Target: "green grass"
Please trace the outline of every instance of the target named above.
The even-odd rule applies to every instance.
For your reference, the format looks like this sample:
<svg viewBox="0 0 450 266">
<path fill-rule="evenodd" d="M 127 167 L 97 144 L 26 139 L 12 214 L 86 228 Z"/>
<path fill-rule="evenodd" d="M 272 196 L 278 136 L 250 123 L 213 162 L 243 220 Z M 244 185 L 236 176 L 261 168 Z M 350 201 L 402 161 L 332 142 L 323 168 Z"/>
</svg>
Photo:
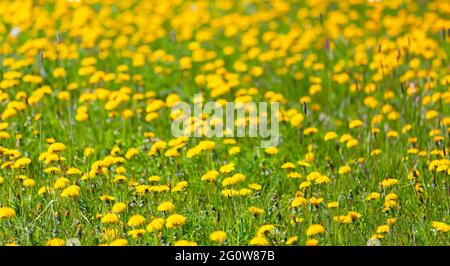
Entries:
<svg viewBox="0 0 450 266">
<path fill-rule="evenodd" d="M 297 245 L 304 245 L 308 239 L 317 239 L 320 245 L 364 245 L 390 217 L 398 220 L 379 236 L 381 245 L 448 245 L 450 216 L 449 159 L 450 94 L 448 82 L 449 35 L 444 39 L 436 25 L 450 26 L 444 5 L 432 8 L 442 1 L 421 1 L 418 7 L 414 1 L 396 1 L 392 4 L 361 1 L 353 6 L 342 1 L 332 1 L 322 7 L 312 5 L 313 1 L 249 1 L 249 5 L 236 0 L 229 10 L 221 9 L 226 1 L 165 1 L 148 7 L 145 1 L 132 1 L 130 6 L 99 1 L 85 1 L 81 4 L 66 4 L 68 9 L 60 16 L 48 17 L 44 14 L 61 10 L 52 0 L 44 5 L 35 4 L 32 8 L 37 16 L 31 16 L 28 8 L 0 3 L 0 42 L 11 51 L 0 47 L 0 84 L 5 84 L 6 74 L 16 71 L 24 76 L 16 78 L 18 84 L 0 89 L 8 98 L 0 102 L 0 113 L 8 113 L 16 101 L 25 103 L 26 107 L 13 116 L 0 120 L 10 137 L 0 138 L 0 158 L 3 166 L 0 170 L 0 207 L 9 207 L 15 211 L 14 217 L 0 217 L 0 244 L 44 245 L 51 239 L 78 238 L 82 245 L 110 244 L 114 239 L 126 239 L 129 245 L 173 245 L 179 240 L 189 240 L 201 245 L 215 245 L 209 234 L 219 229 L 227 233 L 226 245 L 248 245 L 262 225 L 273 224 L 276 228 L 264 236 L 270 245 L 284 245 L 289 237 L 298 236 Z M 185 153 L 205 138 L 191 138 L 179 149 L 180 157 L 164 156 L 169 147 L 153 156 L 147 154 L 157 139 L 168 142 L 174 138 L 171 133 L 170 108 L 164 106 L 155 111 L 160 117 L 150 122 L 145 121 L 146 108 L 152 104 L 148 97 L 139 101 L 132 97 L 150 92 L 163 101 L 171 94 L 178 94 L 181 100 L 192 102 L 194 94 L 203 92 L 207 101 L 223 100 L 235 101 L 239 89 L 258 88 L 253 101 L 269 101 L 263 95 L 269 91 L 282 94 L 284 101 L 281 106 L 286 119 L 280 122 L 280 141 L 277 154 L 269 155 L 260 146 L 260 138 L 235 138 L 241 153 L 229 156 L 228 151 L 233 145 L 225 144 L 223 138 L 212 138 L 215 148 L 188 159 Z M 174 213 L 186 216 L 186 223 L 178 228 L 145 233 L 137 239 L 127 235 L 133 228 L 126 224 L 135 213 L 144 216 L 147 222 L 137 227 L 144 229 L 156 216 L 165 218 Z M 82 58 L 96 57 L 95 70 L 118 75 L 117 66 L 127 64 L 130 80 L 89 82 L 92 75 L 79 75 Z M 220 97 L 211 97 L 212 86 L 195 82 L 198 75 L 210 75 L 219 80 L 216 70 L 238 75 L 238 82 Z M 123 87 L 130 87 L 129 100 L 121 103 L 113 110 L 104 109 L 108 99 L 80 102 L 80 97 L 101 88 L 117 93 Z M 140 153 L 120 164 L 108 165 L 108 173 L 85 179 L 94 163 L 107 157 L 115 146 L 120 147 L 115 157 L 124 157 L 128 149 L 136 148 Z M 152 175 L 161 176 L 159 184 L 173 187 L 181 180 L 189 184 L 184 191 L 136 194 L 136 185 L 152 185 L 148 179 Z M 67 147 L 57 154 L 65 159 L 46 164 L 38 158 L 50 145 L 49 137 Z M 128 208 L 119 215 L 119 224 L 103 224 L 100 217 L 110 212 L 115 202 L 125 202 Z M 219 174 L 214 183 L 201 182 L 202 175 L 231 162 L 237 166 L 231 174 Z M 220 193 L 227 188 L 242 189 L 253 183 L 263 186 L 249 195 L 226 198 Z M 308 188 L 300 190 L 299 186 L 314 170 L 331 178 L 328 184 L 313 184 Z M 19 151 L 22 157 L 31 159 L 31 164 L 19 170 L 6 165 L 18 160 L 4 153 Z M 323 203 L 292 208 L 291 201 L 302 192 L 304 199 L 323 198 Z M 71 181 L 65 187 L 39 196 L 39 189 L 46 186 L 52 187 L 62 175 Z M 28 104 L 31 95 L 41 86 L 50 86 L 52 92 L 34 104 Z M 240 172 L 247 178 L 242 183 L 228 187 L 222 187 L 222 179 Z M 332 217 L 356 211 L 362 216 L 348 224 L 337 223 Z M 254 47 L 275 55 L 271 60 L 248 57 L 248 51 Z M 73 14 L 82 6 L 91 10 L 79 27 L 74 25 Z M 196 54 L 188 48 L 190 42 L 197 42 L 205 52 L 214 52 L 215 56 L 200 55 L 200 62 L 195 61 Z M 80 186 L 80 196 L 72 198 L 61 196 L 61 192 L 70 185 Z M 304 121 L 298 126 L 291 125 L 289 112 L 291 108 L 304 115 Z M 305 232 L 311 224 L 321 224 L 326 232 L 308 237 Z M 47 75 L 37 84 L 23 80 L 25 74 L 41 75 L 42 67 Z M 114 183 L 115 170 L 122 165 L 126 170 L 126 182 Z M 397 206 L 384 211 L 385 196 L 395 192 Z M 176 207 L 171 213 L 158 212 L 157 205 L 170 200 Z M 363 45 L 367 63 L 359 65 L 354 59 L 359 45 Z M 359 143 L 350 149 L 338 139 L 348 133 Z M 322 91 L 310 95 L 311 77 L 320 78 Z M 309 55 L 315 55 L 324 68 L 315 70 L 307 65 Z M 31 63 L 15 69 L 4 62 L 31 58 Z M 89 119 L 79 122 L 75 116 L 81 106 L 87 106 Z M 315 158 L 308 168 L 296 163 L 305 160 L 310 146 Z M 390 15 L 401 25 L 397 35 L 392 36 L 395 25 L 383 25 Z M 133 66 L 133 57 L 146 49 L 144 65 Z M 436 159 L 449 168 L 440 173 L 428 167 Z M 192 58 L 192 68 L 183 70 L 178 63 L 182 57 Z M 67 49 L 75 53 L 76 57 L 54 56 L 57 49 Z M 117 229 L 118 235 L 113 239 L 102 238 L 104 229 Z M 350 79 L 340 84 L 331 78 L 338 73 L 347 73 Z M 387 178 L 396 178 L 399 184 L 384 188 L 379 184 Z M 249 70 L 240 72 L 233 67 L 238 60 L 246 63 Z M 35 186 L 26 187 L 18 175 L 23 175 L 35 181 Z M 377 100 L 376 108 L 370 108 L 363 102 L 370 95 Z M 55 77 L 52 72 L 60 66 L 68 73 L 65 77 Z M 8 34 L 16 25 L 22 30 L 14 41 Z M 249 31 L 257 31 L 252 45 L 245 47 Z M 406 81 L 401 78 L 407 72 L 418 73 L 419 69 L 427 74 L 413 76 Z M 247 210 L 253 205 L 265 211 L 256 217 Z M 337 139 L 325 142 L 324 137 L 329 130 L 337 133 Z M 349 123 L 357 118 L 363 122 L 361 127 L 349 129 Z M 263 67 L 262 76 L 251 75 L 251 67 Z M 62 172 L 54 174 L 44 173 L 46 167 L 58 167 Z M 58 92 L 70 92 L 70 100 L 58 100 Z M 411 81 L 419 88 L 413 95 L 406 92 Z M 380 192 L 381 198 L 370 201 L 365 199 L 372 192 Z M 211 39 L 198 40 L 204 30 L 212 31 Z M 437 142 L 430 135 L 430 130 L 438 130 L 442 140 Z M 300 97 L 310 96 L 305 115 Z M 81 175 L 66 175 L 71 166 L 81 170 Z M 350 38 L 345 30 L 356 28 L 361 34 Z M 432 109 L 438 112 L 437 118 L 425 119 L 426 113 Z M 293 162 L 297 168 L 291 170 L 280 168 L 286 162 Z M 339 175 L 339 168 L 345 165 L 352 167 L 349 173 Z M 331 58 L 324 47 L 325 39 L 332 43 Z M 440 231 L 431 225 L 433 221 L 447 223 Z M 237 27 L 237 33 L 231 37 L 224 34 L 230 27 Z M 287 174 L 295 170 L 303 176 L 292 180 Z M 304 135 L 305 128 L 317 128 L 317 134 Z M 129 119 L 120 116 L 127 108 L 134 113 Z M 421 61 L 415 70 L 409 64 L 414 57 Z M 438 93 L 441 99 L 430 103 L 423 102 Z M 95 151 L 90 157 L 83 154 L 86 147 L 92 147 Z M 417 177 L 408 179 L 408 173 L 413 169 L 421 174 Z M 285 61 L 296 55 L 302 58 L 290 65 Z M 102 202 L 101 195 L 114 196 L 114 201 Z M 370 83 L 377 87 L 372 93 L 363 90 Z M 380 113 L 384 119 L 376 125 L 371 122 Z M 160 50 L 167 55 L 163 60 L 154 59 Z M 225 55 L 224 47 L 234 47 L 234 53 Z M 218 64 L 221 59 L 224 65 L 208 70 L 209 64 Z M 398 138 L 388 138 L 388 131 L 397 131 Z M 103 49 L 99 45 L 107 39 L 112 45 Z M 334 201 L 339 203 L 338 208 L 328 208 L 327 204 Z M 62 43 L 56 44 L 56 31 L 61 33 Z M 309 12 L 305 18 L 298 17 L 302 8 Z M 118 40 L 128 37 L 128 45 L 119 45 Z M 417 148 L 422 154 L 407 153 L 409 148 Z M 428 77 L 433 81 L 431 89 L 425 90 Z M 410 38 L 409 46 L 400 45 L 403 38 Z M 337 14 L 349 20 L 339 25 Z M 41 47 L 37 46 L 39 37 L 48 41 Z M 388 119 L 391 112 L 398 112 L 398 119 Z M 276 37 L 271 41 L 265 41 L 270 31 Z M 378 30 L 365 29 L 371 23 L 377 25 Z M 195 12 L 189 5 L 195 2 L 200 12 Z M 42 48 L 44 56 L 42 66 L 38 57 Z M 342 61 L 346 64 L 338 71 L 334 68 Z M 381 149 L 381 155 L 371 155 L 374 149 Z M 412 129 L 408 132 L 401 131 L 408 123 Z M 145 132 L 154 132 L 155 138 L 146 137 Z M 356 79 L 359 91 L 351 91 Z M 379 56 L 385 67 L 375 64 Z M 176 43 L 171 39 L 170 32 L 176 34 Z M 422 193 L 416 190 L 418 184 L 424 187 Z M 133 80 L 134 75 L 140 75 L 142 81 Z M 383 70 L 385 75 L 380 80 L 376 78 Z M 294 217 L 302 218 L 303 222 L 293 222 Z M 80 28 L 82 37 L 73 36 Z M 383 97 L 392 90 L 393 98 Z M 431 14 L 438 19 L 429 23 Z M 379 134 L 373 134 L 373 128 L 379 128 Z M 416 143 L 409 142 L 412 137 L 418 138 Z M 97 29 L 101 30 L 98 36 L 92 35 Z M 41 19 L 49 24 L 41 27 Z M 87 41 L 92 36 L 94 46 Z M 16 99 L 23 91 L 26 96 Z M 69 90 L 74 83 L 78 88 Z"/>
</svg>

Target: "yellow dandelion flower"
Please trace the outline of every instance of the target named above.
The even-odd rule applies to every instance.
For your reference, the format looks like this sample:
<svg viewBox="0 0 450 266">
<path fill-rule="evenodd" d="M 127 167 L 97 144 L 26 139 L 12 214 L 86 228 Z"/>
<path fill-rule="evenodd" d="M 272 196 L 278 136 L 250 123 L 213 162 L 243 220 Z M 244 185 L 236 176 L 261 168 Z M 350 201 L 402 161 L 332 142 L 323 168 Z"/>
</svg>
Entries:
<svg viewBox="0 0 450 266">
<path fill-rule="evenodd" d="M 235 164 L 233 163 L 229 163 L 231 164 L 227 164 L 220 167 L 219 172 L 222 173 L 229 173 L 233 171 L 234 171 L 235 167 Z"/>
<path fill-rule="evenodd" d="M 278 149 L 275 147 L 268 147 L 270 148 L 265 148 L 265 153 L 270 154 L 268 155 L 273 155 L 278 153 Z"/>
<path fill-rule="evenodd" d="M 23 168 L 27 166 L 31 163 L 31 160 L 28 158 L 21 158 L 17 160 L 14 163 L 13 168 L 16 169 Z"/>
<path fill-rule="evenodd" d="M 291 245 L 297 242 L 298 241 L 298 237 L 296 236 L 292 236 L 294 237 L 290 237 L 286 240 L 285 244 L 286 242 L 286 245 Z"/>
<path fill-rule="evenodd" d="M 101 219 L 101 223 L 106 224 L 115 224 L 120 222 L 119 218 L 116 214 L 112 213 L 106 213 Z"/>
<path fill-rule="evenodd" d="M 258 216 L 265 213 L 266 212 L 262 209 L 254 206 L 252 206 L 248 208 L 248 210 L 252 215 L 257 216 Z"/>
<path fill-rule="evenodd" d="M 166 222 L 166 228 L 170 229 L 178 227 L 184 225 L 186 221 L 186 217 L 183 216 L 179 214 L 174 214 L 167 217 Z"/>
<path fill-rule="evenodd" d="M 76 185 L 72 185 L 68 187 L 61 192 L 61 196 L 63 197 L 78 198 L 80 195 L 80 187 L 79 187 Z"/>
<path fill-rule="evenodd" d="M 311 224 L 306 231 L 307 236 L 313 236 L 319 234 L 321 234 L 325 232 L 325 228 L 321 225 L 319 224 Z"/>
<path fill-rule="evenodd" d="M 265 246 L 269 245 L 269 241 L 263 236 L 257 236 L 253 238 L 249 241 L 249 245 L 256 246 Z"/>
<path fill-rule="evenodd" d="M 163 218 L 155 218 L 149 223 L 146 228 L 148 232 L 158 231 L 162 230 L 165 224 L 165 219 Z"/>
<path fill-rule="evenodd" d="M 172 212 L 174 210 L 175 206 L 172 202 L 168 201 L 164 202 L 158 205 L 157 210 L 161 212 Z"/>
<path fill-rule="evenodd" d="M 219 243 L 223 243 L 226 240 L 227 236 L 226 232 L 219 230 L 218 230 L 211 233 L 210 236 L 211 241 Z"/>
<path fill-rule="evenodd" d="M 139 238 L 143 236 L 146 232 L 146 230 L 142 229 L 134 229 L 129 231 L 128 230 L 127 235 L 132 237 L 133 238 Z"/>
<path fill-rule="evenodd" d="M 12 218 L 16 216 L 16 214 L 15 210 L 9 207 L 0 207 L 0 220 L 4 219 L 8 219 Z"/>
<path fill-rule="evenodd" d="M 442 222 L 437 221 L 433 221 L 432 223 L 432 227 L 438 231 L 439 232 L 449 232 L 450 230 L 450 225 L 447 224 Z"/>
<path fill-rule="evenodd" d="M 46 242 L 46 246 L 65 246 L 65 241 L 62 239 L 56 238 L 52 238 L 54 239 L 49 240 Z"/>
<path fill-rule="evenodd" d="M 339 205 L 339 203 L 335 201 L 331 202 L 330 201 L 327 205 L 327 208 L 331 209 L 333 208 L 337 208 Z"/>
<path fill-rule="evenodd" d="M 307 246 L 317 246 L 319 243 L 320 242 L 316 239 L 308 239 L 305 244 Z"/>
<path fill-rule="evenodd" d="M 263 236 L 267 233 L 268 233 L 272 232 L 275 228 L 276 227 L 272 224 L 266 224 L 268 225 L 263 225 L 259 227 L 257 232 L 257 236 Z"/>
<path fill-rule="evenodd" d="M 144 222 L 145 224 L 145 219 L 142 215 L 136 214 L 138 215 L 132 215 L 134 216 L 130 217 L 127 223 L 128 226 L 135 227 L 143 224 Z"/>
<path fill-rule="evenodd" d="M 295 165 L 293 163 L 289 162 L 285 163 L 280 167 L 283 169 L 294 169 L 295 167 Z"/>
<path fill-rule="evenodd" d="M 174 245 L 175 246 L 198 246 L 198 244 L 196 242 L 187 240 L 179 240 L 175 242 Z"/>
<path fill-rule="evenodd" d="M 337 134 L 335 132 L 331 131 L 329 132 L 327 132 L 324 137 L 324 141 L 329 141 L 337 138 Z"/>
<path fill-rule="evenodd" d="M 338 171 L 339 174 L 341 175 L 349 173 L 351 170 L 352 169 L 348 166 L 341 166 Z"/>
<path fill-rule="evenodd" d="M 219 172 L 215 170 L 210 170 L 201 177 L 201 181 L 206 182 L 214 182 L 217 178 L 217 177 L 219 174 Z"/>
<path fill-rule="evenodd" d="M 381 183 L 381 187 L 386 188 L 388 188 L 398 184 L 400 182 L 396 179 L 392 178 L 386 178 L 388 179 L 384 179 Z"/>
<path fill-rule="evenodd" d="M 23 185 L 26 187 L 34 187 L 36 183 L 33 179 L 27 178 L 23 180 Z"/>
<path fill-rule="evenodd" d="M 113 241 L 108 245 L 113 246 L 126 246 L 128 245 L 128 241 L 125 239 L 117 239 Z"/>
<path fill-rule="evenodd" d="M 389 225 L 380 225 L 382 226 L 378 226 L 376 230 L 377 233 L 379 234 L 383 234 L 389 232 Z"/>
</svg>

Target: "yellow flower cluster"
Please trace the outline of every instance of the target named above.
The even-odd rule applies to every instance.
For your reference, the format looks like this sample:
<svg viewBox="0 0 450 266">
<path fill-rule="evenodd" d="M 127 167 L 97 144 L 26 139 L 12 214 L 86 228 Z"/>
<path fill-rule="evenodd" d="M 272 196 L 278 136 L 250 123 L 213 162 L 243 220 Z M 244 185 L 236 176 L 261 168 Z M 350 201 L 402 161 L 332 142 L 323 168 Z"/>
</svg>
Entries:
<svg viewBox="0 0 450 266">
<path fill-rule="evenodd" d="M 286 0 L 249 1 L 223 0 L 107 1 L 11 0 L 0 3 L 0 245 L 70 245 L 76 235 L 82 245 L 178 245 L 365 245 L 368 240 L 387 245 L 445 245 L 449 243 L 450 113 L 450 25 L 448 1 Z M 227 123 L 249 129 L 272 117 L 277 117 L 279 145 L 262 146 L 258 144 L 268 136 L 242 136 L 228 127 L 220 132 L 223 136 L 209 137 L 210 132 Z M 203 107 L 207 102 L 223 109 L 230 103 L 247 116 L 221 117 L 202 111 L 196 114 L 175 108 L 182 102 Z M 250 103 L 279 103 L 279 109 L 247 115 L 256 111 Z M 172 126 L 182 117 L 182 136 L 174 134 Z"/>
</svg>

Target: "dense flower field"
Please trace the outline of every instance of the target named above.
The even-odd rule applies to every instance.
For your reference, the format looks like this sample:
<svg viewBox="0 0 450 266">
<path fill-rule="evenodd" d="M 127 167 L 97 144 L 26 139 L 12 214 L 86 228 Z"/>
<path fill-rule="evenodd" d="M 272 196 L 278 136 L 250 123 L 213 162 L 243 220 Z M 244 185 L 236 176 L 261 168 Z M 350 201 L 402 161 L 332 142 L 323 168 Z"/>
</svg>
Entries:
<svg viewBox="0 0 450 266">
<path fill-rule="evenodd" d="M 450 1 L 379 0 L 240 0 L 162 0 L 80 0 L 7 0 L 0 3 L 0 245 L 448 245 L 450 241 Z M 276 146 L 260 147 L 261 137 L 239 137 L 173 136 L 170 125 L 182 114 L 172 108 L 182 101 L 187 103 L 214 102 L 219 107 L 231 102 L 243 108 L 250 102 L 278 102 L 279 142 Z M 223 121 L 203 115 L 187 119 L 189 132 L 203 132 Z M 234 123 L 248 126 L 260 122 L 260 117 L 236 119 Z"/>
</svg>

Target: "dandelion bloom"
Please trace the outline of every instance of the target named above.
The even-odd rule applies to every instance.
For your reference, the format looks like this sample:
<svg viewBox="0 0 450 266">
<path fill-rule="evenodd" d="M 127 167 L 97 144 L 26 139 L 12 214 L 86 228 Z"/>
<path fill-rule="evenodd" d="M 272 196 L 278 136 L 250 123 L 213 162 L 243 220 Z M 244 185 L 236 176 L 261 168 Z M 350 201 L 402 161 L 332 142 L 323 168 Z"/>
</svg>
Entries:
<svg viewBox="0 0 450 266">
<path fill-rule="evenodd" d="M 23 180 L 23 185 L 26 187 L 34 187 L 36 183 L 33 179 L 28 178 Z"/>
<path fill-rule="evenodd" d="M 157 210 L 161 212 L 170 212 L 174 210 L 175 206 L 172 202 L 168 201 L 164 202 L 158 205 Z"/>
<path fill-rule="evenodd" d="M 307 200 L 303 197 L 296 197 L 296 199 L 295 197 L 291 203 L 291 207 L 294 208 L 301 206 L 305 206 L 307 204 Z"/>
<path fill-rule="evenodd" d="M 165 223 L 165 219 L 163 218 L 155 218 L 149 223 L 146 228 L 148 232 L 157 231 L 163 229 Z"/>
<path fill-rule="evenodd" d="M 278 153 L 278 149 L 275 147 L 268 147 L 270 148 L 266 148 L 265 151 L 267 154 L 272 155 L 276 154 Z"/>
<path fill-rule="evenodd" d="M 241 152 L 239 151 L 241 150 L 239 146 L 235 146 L 231 148 L 230 148 L 228 152 L 230 155 L 235 155 Z"/>
<path fill-rule="evenodd" d="M 198 246 L 198 244 L 196 242 L 187 240 L 179 240 L 175 242 L 174 245 L 175 246 Z"/>
<path fill-rule="evenodd" d="M 349 127 L 350 129 L 360 127 L 364 124 L 363 123 L 361 120 L 357 119 L 358 120 L 354 120 L 350 122 Z"/>
<path fill-rule="evenodd" d="M 262 186 L 260 184 L 254 183 L 252 183 L 248 185 L 249 188 L 253 190 L 258 191 L 262 189 Z"/>
<path fill-rule="evenodd" d="M 335 201 L 331 202 L 330 201 L 327 205 L 327 208 L 331 209 L 333 208 L 337 208 L 339 205 L 339 203 Z"/>
<path fill-rule="evenodd" d="M 142 229 L 134 229 L 127 232 L 128 237 L 129 236 L 131 236 L 131 237 L 136 239 L 137 238 L 142 237 L 146 232 L 146 230 Z"/>
<path fill-rule="evenodd" d="M 151 182 L 159 182 L 161 179 L 161 177 L 159 176 L 150 176 L 148 180 Z"/>
<path fill-rule="evenodd" d="M 294 237 L 290 237 L 286 240 L 285 244 L 287 245 L 291 245 L 297 242 L 298 241 L 298 237 L 296 236 L 292 236 Z"/>
<path fill-rule="evenodd" d="M 71 185 L 62 191 L 61 196 L 63 197 L 78 198 L 80 195 L 80 187 L 79 187 L 76 185 Z"/>
<path fill-rule="evenodd" d="M 128 246 L 128 241 L 125 239 L 117 239 L 113 241 L 108 245 L 113 246 Z"/>
<path fill-rule="evenodd" d="M 144 222 L 145 224 L 145 219 L 142 215 L 136 214 L 138 215 L 132 215 L 134 216 L 130 217 L 127 223 L 128 226 L 135 227 L 143 224 Z"/>
<path fill-rule="evenodd" d="M 119 203 L 115 203 L 112 208 L 112 211 L 116 213 L 121 213 L 125 211 L 127 207 L 127 205 L 126 204 L 122 202 L 117 202 Z"/>
<path fill-rule="evenodd" d="M 0 220 L 4 219 L 8 219 L 12 218 L 16 216 L 16 214 L 15 210 L 9 207 L 0 207 Z"/>
<path fill-rule="evenodd" d="M 341 215 L 337 216 L 334 216 L 333 219 L 335 222 L 343 224 L 348 224 L 352 223 L 352 220 L 350 216 L 348 215 Z"/>
<path fill-rule="evenodd" d="M 67 186 L 70 182 L 70 180 L 64 177 L 62 177 L 58 178 L 55 182 L 55 183 L 53 187 L 56 189 L 62 189 L 66 187 L 67 187 Z"/>
<path fill-rule="evenodd" d="M 327 132 L 324 137 L 324 141 L 329 141 L 337 138 L 337 134 L 335 132 L 331 131 L 329 132 Z"/>
<path fill-rule="evenodd" d="M 304 118 L 305 117 L 301 114 L 297 114 L 293 116 L 290 121 L 291 125 L 297 127 L 303 122 Z"/>
<path fill-rule="evenodd" d="M 341 166 L 339 169 L 338 173 L 341 175 L 348 173 L 352 170 L 351 169 L 349 166 Z"/>
<path fill-rule="evenodd" d="M 348 141 L 346 145 L 347 148 L 351 148 L 357 146 L 359 142 L 357 141 L 359 140 L 353 139 L 352 139 Z"/>
<path fill-rule="evenodd" d="M 86 147 L 88 148 L 85 148 L 83 153 L 85 157 L 89 157 L 94 151 L 94 149 L 90 147 Z"/>
<path fill-rule="evenodd" d="M 255 216 L 258 216 L 266 212 L 262 209 L 254 206 L 252 206 L 248 208 L 248 211 Z"/>
<path fill-rule="evenodd" d="M 63 151 L 67 148 L 66 147 L 63 143 L 56 142 L 58 143 L 55 143 L 51 144 L 48 148 L 48 152 L 53 153 L 55 153 Z"/>
<path fill-rule="evenodd" d="M 297 172 L 289 172 L 287 176 L 292 179 L 296 179 L 304 177 L 303 176 L 303 175 Z"/>
<path fill-rule="evenodd" d="M 263 236 L 267 233 L 272 232 L 275 228 L 275 226 L 271 224 L 266 224 L 268 225 L 262 225 L 259 229 L 258 227 L 257 236 Z"/>
<path fill-rule="evenodd" d="M 235 164 L 233 163 L 229 163 L 231 164 L 227 164 L 220 167 L 219 172 L 222 173 L 229 173 L 233 171 L 234 171 L 235 167 Z"/>
<path fill-rule="evenodd" d="M 24 168 L 25 167 L 31 163 L 31 160 L 28 158 L 21 158 L 17 160 L 14 163 L 13 167 L 16 169 L 20 168 Z"/>
<path fill-rule="evenodd" d="M 318 184 L 326 184 L 330 182 L 330 178 L 324 175 L 321 175 L 321 176 L 316 179 L 315 178 L 315 183 Z"/>
<path fill-rule="evenodd" d="M 179 214 L 174 214 L 167 217 L 166 222 L 166 228 L 170 229 L 178 227 L 184 225 L 186 221 L 186 217 L 183 216 Z"/>
<path fill-rule="evenodd" d="M 291 169 L 295 168 L 295 165 L 293 163 L 289 162 L 285 163 L 280 167 L 283 169 Z"/>
<path fill-rule="evenodd" d="M 53 239 L 47 241 L 46 246 L 65 246 L 65 241 L 62 239 L 57 238 L 53 238 Z"/>
<path fill-rule="evenodd" d="M 313 236 L 319 234 L 321 234 L 325 232 L 325 228 L 322 225 L 318 224 L 312 224 L 314 225 L 310 225 L 306 231 L 307 236 Z"/>
<path fill-rule="evenodd" d="M 379 199 L 381 197 L 380 193 L 374 192 L 373 192 L 369 194 L 366 199 L 368 200 L 372 200 Z"/>
<path fill-rule="evenodd" d="M 217 177 L 219 174 L 220 173 L 215 170 L 211 170 L 211 171 L 206 172 L 206 174 L 205 174 L 201 177 L 201 181 L 206 182 L 212 182 L 216 181 Z"/>
<path fill-rule="evenodd" d="M 265 246 L 269 245 L 269 241 L 263 236 L 257 236 L 253 238 L 249 241 L 249 245 L 256 246 Z"/>
<path fill-rule="evenodd" d="M 320 242 L 316 239 L 308 239 L 306 242 L 306 246 L 317 246 L 319 243 Z"/>
<path fill-rule="evenodd" d="M 381 186 L 384 188 L 388 188 L 395 185 L 399 183 L 400 182 L 396 179 L 392 178 L 386 178 L 388 179 L 384 179 L 381 183 Z"/>
<path fill-rule="evenodd" d="M 119 234 L 119 233 L 118 229 L 110 229 L 106 228 L 105 230 L 104 228 L 102 235 L 103 239 L 108 240 L 112 240 L 116 238 Z"/>
<path fill-rule="evenodd" d="M 450 225 L 447 224 L 442 222 L 437 221 L 433 221 L 432 223 L 432 227 L 438 231 L 439 232 L 449 232 L 450 230 Z"/>
<path fill-rule="evenodd" d="M 119 218 L 116 214 L 112 213 L 107 213 L 109 214 L 106 214 L 102 217 L 101 222 L 104 224 L 115 224 L 119 222 Z"/>
<path fill-rule="evenodd" d="M 320 198 L 312 197 L 309 199 L 309 201 L 312 205 L 317 207 L 318 206 L 324 201 L 324 198 Z"/>
<path fill-rule="evenodd" d="M 376 230 L 376 231 L 378 234 L 385 233 L 389 232 L 389 225 L 380 225 L 382 226 L 378 226 Z"/>
<path fill-rule="evenodd" d="M 226 239 L 227 238 L 227 234 L 223 231 L 219 230 L 211 233 L 210 236 L 211 241 L 219 243 L 223 243 Z"/>
</svg>

